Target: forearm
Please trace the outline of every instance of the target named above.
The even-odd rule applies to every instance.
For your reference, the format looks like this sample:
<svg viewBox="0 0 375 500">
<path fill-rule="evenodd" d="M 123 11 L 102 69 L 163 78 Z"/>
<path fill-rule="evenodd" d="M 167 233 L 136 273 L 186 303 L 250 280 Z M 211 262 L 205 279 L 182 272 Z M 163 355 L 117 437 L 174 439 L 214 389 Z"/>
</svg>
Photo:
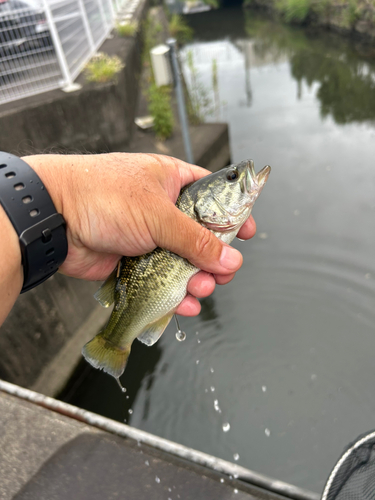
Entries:
<svg viewBox="0 0 375 500">
<path fill-rule="evenodd" d="M 18 238 L 11 222 L 0 204 L 0 301 L 0 325 L 2 324 L 13 306 L 22 288 L 23 280 L 23 271 L 21 261 L 21 253 Z"/>
</svg>

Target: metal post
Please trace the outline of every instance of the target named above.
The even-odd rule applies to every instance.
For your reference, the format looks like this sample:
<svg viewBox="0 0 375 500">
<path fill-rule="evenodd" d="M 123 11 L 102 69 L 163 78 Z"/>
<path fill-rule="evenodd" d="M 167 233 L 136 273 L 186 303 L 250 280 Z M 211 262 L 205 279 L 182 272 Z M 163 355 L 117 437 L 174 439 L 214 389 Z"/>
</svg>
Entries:
<svg viewBox="0 0 375 500">
<path fill-rule="evenodd" d="M 180 69 L 178 62 L 177 55 L 177 43 L 175 39 L 172 38 L 167 40 L 167 43 L 170 48 L 171 56 L 172 69 L 174 80 L 176 92 L 180 121 L 184 144 L 186 157 L 188 162 L 192 164 L 194 163 L 194 159 L 190 139 L 189 130 L 186 109 L 185 102 L 181 80 Z"/>
<path fill-rule="evenodd" d="M 61 72 L 62 72 L 64 83 L 68 88 L 72 87 L 73 82 L 69 67 L 66 60 L 65 55 L 55 23 L 53 17 L 50 7 L 47 0 L 43 0 L 43 6 L 51 35 L 55 49 Z"/>
<path fill-rule="evenodd" d="M 86 35 L 87 40 L 90 47 L 90 52 L 92 55 L 95 51 L 95 45 L 92 34 L 90 25 L 88 19 L 84 4 L 83 5 L 83 0 L 78 0 L 78 5 L 82 20 L 82 21 Z"/>
</svg>

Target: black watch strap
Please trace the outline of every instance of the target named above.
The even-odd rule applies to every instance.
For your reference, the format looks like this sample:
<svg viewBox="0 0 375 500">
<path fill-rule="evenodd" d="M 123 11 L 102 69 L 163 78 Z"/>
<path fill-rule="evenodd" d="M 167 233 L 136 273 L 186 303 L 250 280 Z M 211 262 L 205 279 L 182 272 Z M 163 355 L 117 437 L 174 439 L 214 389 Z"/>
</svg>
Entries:
<svg viewBox="0 0 375 500">
<path fill-rule="evenodd" d="M 64 217 L 56 211 L 52 200 L 42 182 L 34 170 L 25 162 L 16 156 L 0 151 L 0 202 L 18 234 L 21 248 L 23 269 L 24 269 L 24 283 L 21 293 L 29 290 L 43 282 L 55 273 L 66 258 L 68 247 Z"/>
</svg>

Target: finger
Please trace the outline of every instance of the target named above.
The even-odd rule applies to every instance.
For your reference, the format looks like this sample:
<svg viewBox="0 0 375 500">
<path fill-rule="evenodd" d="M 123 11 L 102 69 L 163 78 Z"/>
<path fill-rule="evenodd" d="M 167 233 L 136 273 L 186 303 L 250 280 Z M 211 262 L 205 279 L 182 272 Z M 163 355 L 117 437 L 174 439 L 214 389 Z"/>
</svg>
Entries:
<svg viewBox="0 0 375 500">
<path fill-rule="evenodd" d="M 215 279 L 212 274 L 201 271 L 190 279 L 187 289 L 189 293 L 195 297 L 201 298 L 206 297 L 211 294 L 212 294 L 215 288 Z"/>
<path fill-rule="evenodd" d="M 214 275 L 215 280 L 218 285 L 224 285 L 232 281 L 235 276 L 235 273 L 231 273 L 233 274 L 225 275 Z"/>
<path fill-rule="evenodd" d="M 159 217 L 149 221 L 149 229 L 156 245 L 169 250 L 187 259 L 198 268 L 210 273 L 223 274 L 230 274 L 238 270 L 242 264 L 242 256 L 239 251 L 222 242 L 210 231 L 194 221 L 175 207 L 172 203 L 165 203 L 159 212 Z"/>
<path fill-rule="evenodd" d="M 146 155 L 151 157 L 155 160 L 164 168 L 164 164 L 173 164 L 178 169 L 180 177 L 181 187 L 182 187 L 197 180 L 210 174 L 211 172 L 204 168 L 183 161 L 176 158 L 163 155 L 149 153 Z"/>
<path fill-rule="evenodd" d="M 201 306 L 198 300 L 190 295 L 187 295 L 185 298 L 178 307 L 175 313 L 184 316 L 195 316 L 199 314 L 201 309 Z"/>
<path fill-rule="evenodd" d="M 255 235 L 256 231 L 256 224 L 252 216 L 249 217 L 249 218 L 241 228 L 237 236 L 239 238 L 245 240 L 252 238 Z"/>
</svg>

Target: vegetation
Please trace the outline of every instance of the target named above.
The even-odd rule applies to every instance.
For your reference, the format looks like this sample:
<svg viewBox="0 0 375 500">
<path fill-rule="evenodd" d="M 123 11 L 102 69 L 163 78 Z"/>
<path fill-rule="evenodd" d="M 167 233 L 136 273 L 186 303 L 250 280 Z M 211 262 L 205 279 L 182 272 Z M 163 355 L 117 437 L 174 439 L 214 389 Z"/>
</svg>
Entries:
<svg viewBox="0 0 375 500">
<path fill-rule="evenodd" d="M 144 26 L 144 47 L 142 56 L 142 60 L 145 74 L 146 86 L 143 91 L 148 101 L 148 110 L 154 121 L 154 130 L 157 137 L 163 140 L 171 136 L 174 125 L 173 114 L 171 102 L 171 88 L 167 86 L 161 87 L 156 86 L 151 64 L 150 51 L 154 46 L 160 43 L 161 35 L 163 29 L 161 24 L 149 14 Z"/>
<path fill-rule="evenodd" d="M 190 77 L 190 104 L 189 115 L 192 120 L 200 122 L 204 121 L 205 117 L 213 113 L 213 104 L 208 90 L 202 82 L 198 71 L 194 62 L 193 53 L 190 49 L 187 53 L 187 59 L 186 61 Z M 216 68 L 216 83 L 217 81 L 217 66 Z"/>
<path fill-rule="evenodd" d="M 375 27 L 375 0 L 243 0 L 244 7 L 259 6 L 264 6 L 279 13 L 284 20 L 288 23 L 297 23 L 302 24 L 307 22 L 311 22 L 328 26 L 332 25 L 340 28 L 353 29 L 358 21 L 363 21 L 370 26 L 370 29 Z"/>
<path fill-rule="evenodd" d="M 116 26 L 116 31 L 119 36 L 124 37 L 130 37 L 134 35 L 135 35 L 138 30 L 138 23 L 134 21 L 130 22 L 124 21 L 120 21 Z"/>
<path fill-rule="evenodd" d="M 193 35 L 193 31 L 191 27 L 187 23 L 183 17 L 177 14 L 173 14 L 170 19 L 169 24 L 169 28 L 171 36 L 177 40 L 180 44 L 186 43 L 191 40 Z"/>
<path fill-rule="evenodd" d="M 168 86 L 158 87 L 153 83 L 149 88 L 148 92 L 149 106 L 149 111 L 154 120 L 154 130 L 157 137 L 161 139 L 167 138 L 172 134 L 173 128 L 173 115 L 171 105 L 171 90 Z"/>
<path fill-rule="evenodd" d="M 125 65 L 118 56 L 110 56 L 107 54 L 99 52 L 95 55 L 91 59 L 86 65 L 85 70 L 86 77 L 88 81 L 104 83 L 116 80 L 117 74 L 123 69 Z"/>
</svg>

